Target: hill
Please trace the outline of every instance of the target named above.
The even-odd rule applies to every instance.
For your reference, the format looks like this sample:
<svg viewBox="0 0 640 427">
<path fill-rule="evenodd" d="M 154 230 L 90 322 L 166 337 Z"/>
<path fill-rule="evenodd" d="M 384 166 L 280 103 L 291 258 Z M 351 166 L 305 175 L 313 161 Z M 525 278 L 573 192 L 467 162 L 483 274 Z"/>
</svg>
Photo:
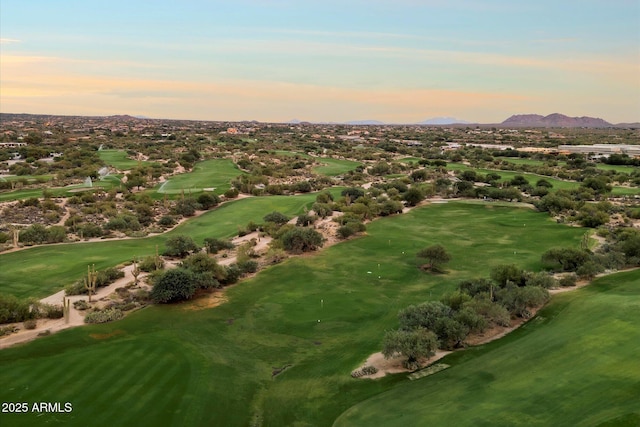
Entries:
<svg viewBox="0 0 640 427">
<path fill-rule="evenodd" d="M 545 127 L 584 127 L 588 128 L 611 127 L 614 125 L 600 118 L 584 117 L 571 117 L 557 113 L 546 116 L 535 114 L 531 114 L 513 115 L 500 124 L 507 126 Z"/>
</svg>

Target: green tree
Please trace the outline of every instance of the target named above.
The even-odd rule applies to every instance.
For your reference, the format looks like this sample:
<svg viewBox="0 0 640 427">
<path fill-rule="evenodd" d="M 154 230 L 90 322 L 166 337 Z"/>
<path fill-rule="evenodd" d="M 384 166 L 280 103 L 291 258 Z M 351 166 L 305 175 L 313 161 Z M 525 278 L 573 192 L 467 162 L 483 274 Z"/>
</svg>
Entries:
<svg viewBox="0 0 640 427">
<path fill-rule="evenodd" d="M 405 193 L 403 198 L 408 206 L 415 206 L 421 202 L 424 198 L 425 197 L 423 193 L 420 189 L 413 187 L 412 187 Z"/>
<path fill-rule="evenodd" d="M 434 272 L 440 272 L 442 265 L 448 263 L 452 259 L 450 255 L 442 245 L 436 244 L 420 250 L 416 255 L 421 263 L 420 268 L 424 270 L 428 270 Z"/>
<path fill-rule="evenodd" d="M 183 235 L 176 235 L 178 236 L 173 236 L 168 239 L 165 244 L 166 248 L 163 255 L 183 258 L 191 252 L 197 251 L 200 249 L 190 236 Z"/>
<path fill-rule="evenodd" d="M 524 286 L 525 282 L 525 276 L 524 272 L 521 268 L 514 264 L 504 264 L 495 266 L 491 270 L 490 275 L 491 279 L 498 283 L 502 287 L 506 286 L 509 282 L 514 284 L 518 286 Z"/>
<path fill-rule="evenodd" d="M 408 358 L 404 363 L 406 367 L 412 369 L 417 367 L 417 362 L 419 358 L 425 358 L 433 356 L 439 344 L 435 333 L 423 328 L 419 328 L 411 330 L 400 330 L 388 331 L 384 336 L 382 353 L 387 359 L 398 353 Z"/>
<path fill-rule="evenodd" d="M 157 278 L 150 294 L 151 299 L 156 303 L 168 303 L 190 299 L 195 293 L 197 287 L 194 275 L 192 271 L 182 268 L 176 268 L 165 272 Z"/>
<path fill-rule="evenodd" d="M 281 225 L 286 224 L 289 220 L 289 218 L 285 215 L 280 212 L 276 211 L 274 211 L 264 216 L 263 219 L 266 222 L 272 222 Z"/>
<path fill-rule="evenodd" d="M 321 234 L 314 230 L 309 228 L 305 228 L 295 227 L 282 235 L 280 239 L 281 239 L 284 249 L 293 253 L 300 253 L 315 250 L 323 245 L 323 238 Z"/>
</svg>

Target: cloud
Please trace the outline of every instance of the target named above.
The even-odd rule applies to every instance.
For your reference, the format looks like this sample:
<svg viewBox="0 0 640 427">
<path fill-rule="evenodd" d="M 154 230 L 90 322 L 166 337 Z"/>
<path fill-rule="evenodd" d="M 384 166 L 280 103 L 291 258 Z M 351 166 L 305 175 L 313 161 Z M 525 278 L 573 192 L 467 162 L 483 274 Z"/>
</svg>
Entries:
<svg viewBox="0 0 640 427">
<path fill-rule="evenodd" d="M 6 45 L 10 44 L 19 43 L 21 42 L 21 40 L 8 38 L 0 38 L 0 45 Z"/>
</svg>

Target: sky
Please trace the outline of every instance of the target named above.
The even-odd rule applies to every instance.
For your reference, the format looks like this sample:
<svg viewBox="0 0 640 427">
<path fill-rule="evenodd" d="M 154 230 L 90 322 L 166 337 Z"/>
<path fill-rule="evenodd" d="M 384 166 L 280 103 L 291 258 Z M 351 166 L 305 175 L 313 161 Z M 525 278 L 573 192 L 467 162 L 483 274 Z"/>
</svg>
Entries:
<svg viewBox="0 0 640 427">
<path fill-rule="evenodd" d="M 282 122 L 293 120 L 323 121 L 378 120 L 387 123 L 412 123 L 443 116 L 479 123 L 499 123 L 513 114 L 533 113 L 599 117 L 613 123 L 640 121 L 640 0 L 307 0 L 175 0 L 0 0 L 0 112 L 99 116 L 123 114 L 176 119 Z"/>
</svg>

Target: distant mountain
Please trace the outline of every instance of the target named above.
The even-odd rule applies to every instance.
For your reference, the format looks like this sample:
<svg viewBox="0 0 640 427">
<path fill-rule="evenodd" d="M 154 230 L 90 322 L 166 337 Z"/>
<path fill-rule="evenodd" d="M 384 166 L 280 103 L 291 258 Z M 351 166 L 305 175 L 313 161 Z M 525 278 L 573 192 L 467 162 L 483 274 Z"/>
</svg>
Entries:
<svg viewBox="0 0 640 427">
<path fill-rule="evenodd" d="M 589 128 L 612 127 L 612 124 L 600 118 L 584 117 L 571 117 L 557 113 L 546 116 L 535 114 L 531 114 L 513 115 L 500 124 L 507 126 L 544 127 L 565 127 L 569 128 L 574 127 L 585 127 Z"/>
<path fill-rule="evenodd" d="M 349 121 L 344 124 L 353 125 L 384 125 L 384 123 L 380 121 L 374 120 L 362 120 L 358 121 Z"/>
<path fill-rule="evenodd" d="M 461 124 L 469 124 L 470 122 L 451 117 L 435 117 L 422 121 L 416 124 L 429 125 L 440 125 Z"/>
</svg>

